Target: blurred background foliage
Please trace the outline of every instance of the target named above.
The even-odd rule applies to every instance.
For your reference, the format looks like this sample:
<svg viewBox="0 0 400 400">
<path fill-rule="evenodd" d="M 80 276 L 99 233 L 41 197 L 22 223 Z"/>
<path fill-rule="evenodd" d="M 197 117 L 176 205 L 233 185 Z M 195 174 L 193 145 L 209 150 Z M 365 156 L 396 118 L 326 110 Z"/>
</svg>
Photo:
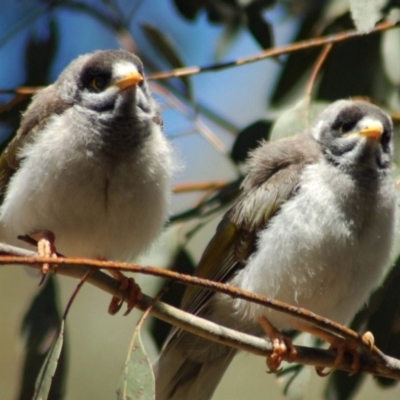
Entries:
<svg viewBox="0 0 400 400">
<path fill-rule="evenodd" d="M 172 142 L 181 165 L 175 180 L 176 193 L 173 199 L 171 222 L 151 253 L 139 261 L 144 264 L 163 266 L 186 273 L 191 273 L 220 216 L 237 196 L 247 154 L 262 139 L 275 139 L 299 132 L 307 126 L 311 117 L 328 103 L 339 98 L 360 97 L 368 99 L 387 110 L 393 117 L 399 141 L 400 103 L 400 27 L 375 33 L 371 29 L 381 21 L 399 22 L 400 0 L 202 0 L 3 0 L 0 16 L 0 136 L 3 148 L 18 127 L 21 113 L 30 101 L 22 87 L 39 87 L 51 83 L 68 63 L 78 55 L 99 49 L 122 48 L 136 53 L 143 59 L 149 78 L 154 73 L 189 66 L 205 67 L 209 71 L 179 78 L 151 79 L 151 87 L 163 111 L 166 135 Z M 69 279 L 50 279 L 38 292 L 37 281 L 16 266 L 1 267 L 0 294 L 1 298 L 0 391 L 2 399 L 30 399 L 37 369 L 57 331 L 61 313 L 77 282 Z M 135 315 L 127 318 L 107 316 L 108 296 L 86 285 L 76 300 L 68 321 L 67 342 L 60 359 L 60 366 L 49 399 L 108 399 L 115 397 L 115 388 L 134 327 Z M 358 375 L 350 378 L 341 373 L 334 373 L 327 380 L 317 379 L 310 369 L 291 366 L 283 371 L 276 386 L 276 377 L 266 376 L 264 361 L 254 357 L 238 355 L 215 394 L 215 399 L 304 398 L 348 399 L 399 398 L 400 390 L 393 381 Z M 361 331 L 372 330 L 378 346 L 386 353 L 400 358 L 400 268 L 396 265 L 387 275 L 383 286 L 354 320 L 353 327 Z M 355 29 L 364 34 L 324 48 L 308 45 L 297 51 L 241 66 L 222 68 L 224 63 L 257 54 L 263 50 Z M 154 357 L 169 328 L 161 322 L 148 319 L 142 336 L 150 357 Z M 158 279 L 138 276 L 138 281 L 147 294 L 154 295 L 164 284 Z M 175 284 L 162 299 L 177 305 L 184 289 Z M 400 146 L 398 142 L 394 173 L 399 178 Z M 310 338 L 299 337 L 299 341 L 310 344 Z M 400 249 L 399 245 L 393 257 L 394 264 Z"/>
</svg>

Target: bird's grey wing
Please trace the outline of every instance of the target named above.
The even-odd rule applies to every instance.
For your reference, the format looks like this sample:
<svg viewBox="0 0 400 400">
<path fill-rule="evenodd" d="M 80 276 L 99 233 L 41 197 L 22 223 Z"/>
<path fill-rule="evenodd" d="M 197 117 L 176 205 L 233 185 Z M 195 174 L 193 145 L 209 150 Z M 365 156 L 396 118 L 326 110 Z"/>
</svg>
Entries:
<svg viewBox="0 0 400 400">
<path fill-rule="evenodd" d="M 195 276 L 221 282 L 226 282 L 236 272 L 243 267 L 250 255 L 255 251 L 258 233 L 278 211 L 280 207 L 295 191 L 299 176 L 300 168 L 291 167 L 284 170 L 279 171 L 264 184 L 242 195 L 238 202 L 227 212 L 219 225 L 215 234 L 205 250 L 196 270 Z M 182 305 L 183 309 L 194 314 L 198 314 L 214 292 L 190 285 L 186 290 Z M 280 180 L 279 186 L 275 183 Z"/>
<path fill-rule="evenodd" d="M 62 113 L 72 105 L 66 103 L 57 96 L 55 85 L 51 85 L 46 88 L 38 92 L 34 97 L 30 105 L 24 114 L 21 121 L 20 127 L 15 136 L 11 141 L 0 157 L 0 198 L 3 198 L 9 181 L 11 177 L 18 168 L 20 161 L 19 155 L 20 149 L 34 137 L 35 133 L 44 128 L 51 116 L 63 114 Z"/>
</svg>

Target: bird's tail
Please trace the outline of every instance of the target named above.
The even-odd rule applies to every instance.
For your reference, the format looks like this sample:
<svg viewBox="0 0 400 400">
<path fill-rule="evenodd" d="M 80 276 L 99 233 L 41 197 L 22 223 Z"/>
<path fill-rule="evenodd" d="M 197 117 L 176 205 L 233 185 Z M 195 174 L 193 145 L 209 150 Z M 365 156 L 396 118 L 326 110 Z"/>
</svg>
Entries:
<svg viewBox="0 0 400 400">
<path fill-rule="evenodd" d="M 182 348 L 175 343 L 168 346 L 164 349 L 155 365 L 156 387 L 156 400 L 210 400 L 217 386 L 235 354 L 237 350 L 229 349 L 216 357 L 207 359 L 207 361 L 201 362 L 193 361 L 187 356 Z"/>
</svg>

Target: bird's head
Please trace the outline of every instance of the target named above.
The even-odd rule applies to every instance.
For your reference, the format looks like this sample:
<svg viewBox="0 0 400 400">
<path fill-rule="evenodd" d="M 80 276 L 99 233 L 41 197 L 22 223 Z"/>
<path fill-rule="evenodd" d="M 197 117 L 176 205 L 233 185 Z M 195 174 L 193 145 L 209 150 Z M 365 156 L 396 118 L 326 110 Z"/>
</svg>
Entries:
<svg viewBox="0 0 400 400">
<path fill-rule="evenodd" d="M 379 108 L 369 103 L 361 101 L 339 100 L 325 109 L 315 122 L 311 131 L 313 137 L 319 144 L 326 159 L 333 164 L 349 169 L 356 168 L 387 169 L 390 165 L 393 152 L 393 125 L 389 116 Z"/>
</svg>

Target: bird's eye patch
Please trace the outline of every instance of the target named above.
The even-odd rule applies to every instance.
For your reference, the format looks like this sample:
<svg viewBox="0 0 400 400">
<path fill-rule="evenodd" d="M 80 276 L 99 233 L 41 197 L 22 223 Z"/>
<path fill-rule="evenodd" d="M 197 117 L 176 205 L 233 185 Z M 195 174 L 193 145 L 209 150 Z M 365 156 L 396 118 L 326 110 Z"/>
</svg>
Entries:
<svg viewBox="0 0 400 400">
<path fill-rule="evenodd" d="M 332 129 L 340 134 L 344 134 L 350 132 L 360 120 L 362 118 L 362 114 L 358 110 L 352 109 L 348 109 L 340 113 L 332 125 Z"/>
<path fill-rule="evenodd" d="M 386 129 L 385 129 L 381 136 L 381 140 L 380 138 L 381 144 L 384 148 L 388 146 L 391 139 L 391 133 Z"/>
<path fill-rule="evenodd" d="M 89 83 L 89 88 L 94 91 L 96 92 L 100 92 L 104 90 L 108 85 L 110 80 L 108 76 L 101 74 L 103 75 L 98 75 L 93 77 L 91 81 Z"/>
</svg>

